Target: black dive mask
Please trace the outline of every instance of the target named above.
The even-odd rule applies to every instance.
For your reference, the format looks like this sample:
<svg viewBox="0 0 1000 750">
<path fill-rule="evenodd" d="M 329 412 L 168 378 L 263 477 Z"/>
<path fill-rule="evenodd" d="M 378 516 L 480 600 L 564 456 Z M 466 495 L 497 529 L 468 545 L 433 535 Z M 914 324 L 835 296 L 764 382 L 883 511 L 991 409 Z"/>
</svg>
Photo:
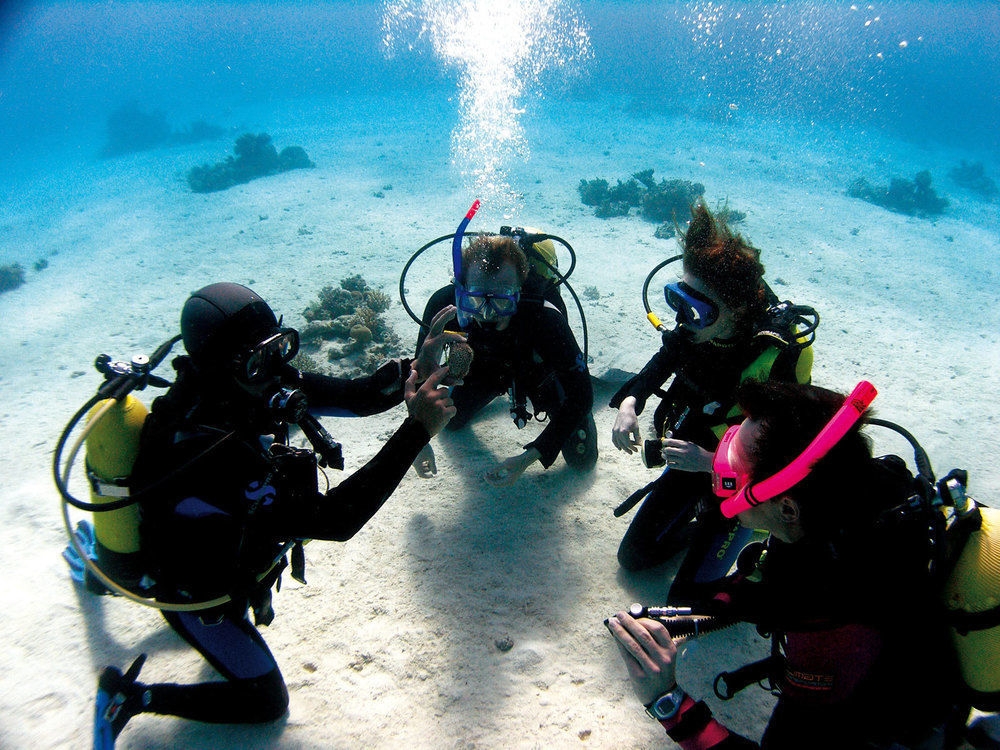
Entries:
<svg viewBox="0 0 1000 750">
<path fill-rule="evenodd" d="M 276 374 L 282 366 L 295 357 L 299 348 L 299 334 L 294 328 L 279 328 L 277 331 L 249 349 L 237 355 L 234 364 L 236 377 L 243 382 L 250 383 L 260 382 Z"/>
</svg>

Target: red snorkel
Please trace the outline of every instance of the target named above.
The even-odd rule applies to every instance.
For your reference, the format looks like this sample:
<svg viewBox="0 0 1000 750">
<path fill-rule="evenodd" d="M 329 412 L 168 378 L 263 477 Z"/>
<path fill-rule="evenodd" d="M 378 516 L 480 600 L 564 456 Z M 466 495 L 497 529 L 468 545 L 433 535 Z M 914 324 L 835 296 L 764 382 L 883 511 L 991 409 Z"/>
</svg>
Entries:
<svg viewBox="0 0 1000 750">
<path fill-rule="evenodd" d="M 738 430 L 738 426 L 731 427 L 720 442 L 713 464 L 713 490 L 717 496 L 725 498 L 720 507 L 723 516 L 731 518 L 761 503 L 777 497 L 804 479 L 819 460 L 825 456 L 844 436 L 865 412 L 877 395 L 876 389 L 870 382 L 862 381 L 857 385 L 841 407 L 801 454 L 782 470 L 756 484 L 751 484 L 748 477 L 733 470 L 729 463 L 728 455 L 730 446 Z"/>
</svg>

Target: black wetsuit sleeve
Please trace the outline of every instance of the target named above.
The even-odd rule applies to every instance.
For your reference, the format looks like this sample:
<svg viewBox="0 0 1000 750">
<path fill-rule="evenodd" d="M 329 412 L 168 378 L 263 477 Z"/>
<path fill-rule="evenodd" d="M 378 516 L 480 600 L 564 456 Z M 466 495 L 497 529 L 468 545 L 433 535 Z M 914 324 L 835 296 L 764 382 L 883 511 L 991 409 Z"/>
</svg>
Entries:
<svg viewBox="0 0 1000 750">
<path fill-rule="evenodd" d="M 287 536 L 338 541 L 346 541 L 359 531 L 378 511 L 396 488 L 417 455 L 430 439 L 429 431 L 419 422 L 409 416 L 376 455 L 361 468 L 324 495 L 317 495 L 317 502 L 288 521 Z"/>
<path fill-rule="evenodd" d="M 619 408 L 625 398 L 631 396 L 636 399 L 636 414 L 641 414 L 647 400 L 675 371 L 679 364 L 679 346 L 674 332 L 670 331 L 663 335 L 661 348 L 656 352 L 639 373 L 624 384 L 614 395 L 609 403 L 612 408 Z"/>
<path fill-rule="evenodd" d="M 353 379 L 333 377 L 314 373 L 299 373 L 298 382 L 308 398 L 311 409 L 319 413 L 326 411 L 340 411 L 349 415 L 366 416 L 386 411 L 402 402 L 404 383 L 410 371 L 411 359 L 388 361 L 371 375 Z"/>
<path fill-rule="evenodd" d="M 583 360 L 583 355 L 564 316 L 557 311 L 549 308 L 542 308 L 540 315 L 530 328 L 534 335 L 532 345 L 541 358 L 544 365 L 552 369 L 565 395 L 562 403 L 548 414 L 548 423 L 540 435 L 525 447 L 538 449 L 542 465 L 547 468 L 553 463 L 572 432 L 577 429 L 593 407 L 593 392 L 589 373 Z"/>
</svg>

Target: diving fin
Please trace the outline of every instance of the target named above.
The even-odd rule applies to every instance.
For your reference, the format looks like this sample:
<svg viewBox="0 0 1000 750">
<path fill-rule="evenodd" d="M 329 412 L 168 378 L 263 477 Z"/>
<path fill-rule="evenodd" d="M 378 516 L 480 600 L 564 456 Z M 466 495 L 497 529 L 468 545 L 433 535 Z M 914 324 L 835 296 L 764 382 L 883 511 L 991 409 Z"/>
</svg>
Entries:
<svg viewBox="0 0 1000 750">
<path fill-rule="evenodd" d="M 106 667 L 99 677 L 95 706 L 93 733 L 93 750 L 114 750 L 115 740 L 130 718 L 141 711 L 140 691 L 144 688 L 137 683 L 137 678 L 146 658 L 146 654 L 140 654 L 124 674 L 114 667 Z"/>
</svg>

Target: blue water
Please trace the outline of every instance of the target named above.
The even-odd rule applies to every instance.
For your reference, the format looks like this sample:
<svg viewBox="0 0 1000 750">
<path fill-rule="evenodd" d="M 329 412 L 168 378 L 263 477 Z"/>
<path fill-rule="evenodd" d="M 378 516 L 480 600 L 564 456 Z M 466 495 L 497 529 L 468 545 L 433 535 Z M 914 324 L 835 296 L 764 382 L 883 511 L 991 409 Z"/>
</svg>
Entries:
<svg viewBox="0 0 1000 750">
<path fill-rule="evenodd" d="M 946 173 L 962 159 L 983 163 L 987 175 L 1000 182 L 1000 4 L 994 1 L 638 2 L 543 0 L 387 0 L 383 2 L 67 2 L 0 2 L 0 266 L 17 262 L 28 271 L 25 286 L 0 295 L 0 418 L 12 447 L 0 453 L 0 565 L 20 571 L 26 546 L 43 536 L 47 557 L 41 592 L 19 616 L 8 670 L 27 692 L 0 698 L 0 712 L 15 710 L 28 728 L 66 725 L 64 746 L 80 746 L 87 721 L 79 695 L 49 694 L 35 667 L 39 623 L 55 631 L 79 628 L 77 602 L 63 580 L 56 501 L 47 473 L 50 449 L 69 416 L 95 389 L 94 355 L 146 353 L 176 331 L 177 314 L 187 292 L 222 278 L 252 285 L 294 326 L 319 288 L 358 271 L 391 294 L 401 266 L 421 243 L 452 230 L 475 196 L 485 200 L 474 229 L 523 222 L 567 236 L 581 253 L 574 284 L 600 290 L 600 300 L 587 302 L 594 373 L 641 367 L 658 345 L 638 300 L 644 272 L 675 250 L 638 217 L 601 221 L 578 201 L 580 178 L 625 178 L 638 168 L 705 183 L 709 202 L 727 200 L 749 214 L 742 231 L 758 246 L 777 291 L 821 310 L 815 382 L 847 391 L 863 376 L 880 386 L 880 416 L 904 422 L 925 443 L 939 472 L 966 465 L 980 500 L 1000 506 L 1000 378 L 1000 271 L 1000 205 L 952 184 Z M 406 578 L 410 546 L 421 556 L 413 577 L 444 571 L 426 590 L 408 581 L 409 606 L 453 627 L 452 610 L 477 613 L 487 581 L 523 580 L 524 592 L 509 593 L 510 621 L 541 641 L 556 619 L 546 605 L 554 596 L 579 642 L 594 648 L 587 622 L 628 596 L 607 571 L 594 572 L 600 543 L 610 568 L 621 527 L 609 511 L 639 481 L 599 462 L 594 481 L 541 472 L 501 499 L 485 497 L 475 473 L 487 465 L 490 446 L 475 443 L 437 479 L 433 504 L 420 493 L 420 509 L 407 507 L 397 578 Z M 278 147 L 303 145 L 318 168 L 262 179 L 219 194 L 193 195 L 183 177 L 190 167 L 231 153 L 232 137 L 101 158 L 109 113 L 129 101 L 163 113 L 175 129 L 200 118 L 234 133 L 268 131 Z M 939 220 L 906 217 L 846 198 L 843 190 L 856 175 L 880 183 L 923 169 L 952 203 Z M 600 669 L 625 677 L 596 657 L 566 670 L 586 677 L 569 741 L 593 725 L 602 742 L 643 746 L 654 740 L 617 717 L 588 724 L 607 709 Z M 454 690 L 423 651 L 419 673 L 446 717 L 473 700 L 466 726 L 521 721 Z M 448 279 L 447 252 L 416 265 L 408 283 L 415 307 Z M 322 713 L 310 702 L 286 731 L 301 746 L 324 746 Z M 122 664 L 135 648 L 91 637 L 100 664 L 64 667 L 80 685 L 111 656 Z M 160 744 L 214 747 L 215 727 L 195 727 Z M 500 407 L 487 417 L 491 440 L 519 441 Z M 597 410 L 602 456 L 610 453 L 610 409 Z M 412 341 L 413 327 L 395 304 L 388 314 L 404 341 Z M 539 744 L 566 741 L 564 728 L 539 726 Z M 362 538 L 354 585 L 370 580 Z M 408 645 L 442 639 L 435 620 Z M 454 639 L 451 662 L 464 665 L 465 640 Z M 526 550 L 496 552 L 497 539 L 519 541 Z M 455 684 L 478 684 L 476 676 L 458 669 Z M 369 606 L 338 601 L 347 616 Z M 395 578 L 376 597 L 396 596 Z"/>
<path fill-rule="evenodd" d="M 519 104 L 529 104 L 535 96 L 639 99 L 660 110 L 689 109 L 711 118 L 728 118 L 734 110 L 779 113 L 801 119 L 867 125 L 933 143 L 948 142 L 982 154 L 996 154 L 1000 140 L 1000 6 L 992 2 L 923 2 L 848 2 L 691 3 L 585 2 L 573 7 L 589 40 L 589 58 L 574 63 L 568 81 L 531 83 Z M 199 115 L 223 120 L 227 109 L 249 102 L 273 102 L 338 92 L 369 93 L 415 92 L 434 99 L 452 95 L 464 70 L 435 55 L 427 35 L 407 28 L 413 49 L 385 55 L 382 3 L 296 3 L 92 2 L 38 3 L 12 2 L 0 17 L 0 154 L 25 157 L 38 141 L 69 144 L 97 138 L 107 112 L 127 98 L 164 108 L 176 119 Z M 417 13 L 432 3 L 409 3 Z M 540 28 L 538 43 L 544 49 L 546 28 Z M 447 9 L 463 3 L 440 3 Z"/>
</svg>

